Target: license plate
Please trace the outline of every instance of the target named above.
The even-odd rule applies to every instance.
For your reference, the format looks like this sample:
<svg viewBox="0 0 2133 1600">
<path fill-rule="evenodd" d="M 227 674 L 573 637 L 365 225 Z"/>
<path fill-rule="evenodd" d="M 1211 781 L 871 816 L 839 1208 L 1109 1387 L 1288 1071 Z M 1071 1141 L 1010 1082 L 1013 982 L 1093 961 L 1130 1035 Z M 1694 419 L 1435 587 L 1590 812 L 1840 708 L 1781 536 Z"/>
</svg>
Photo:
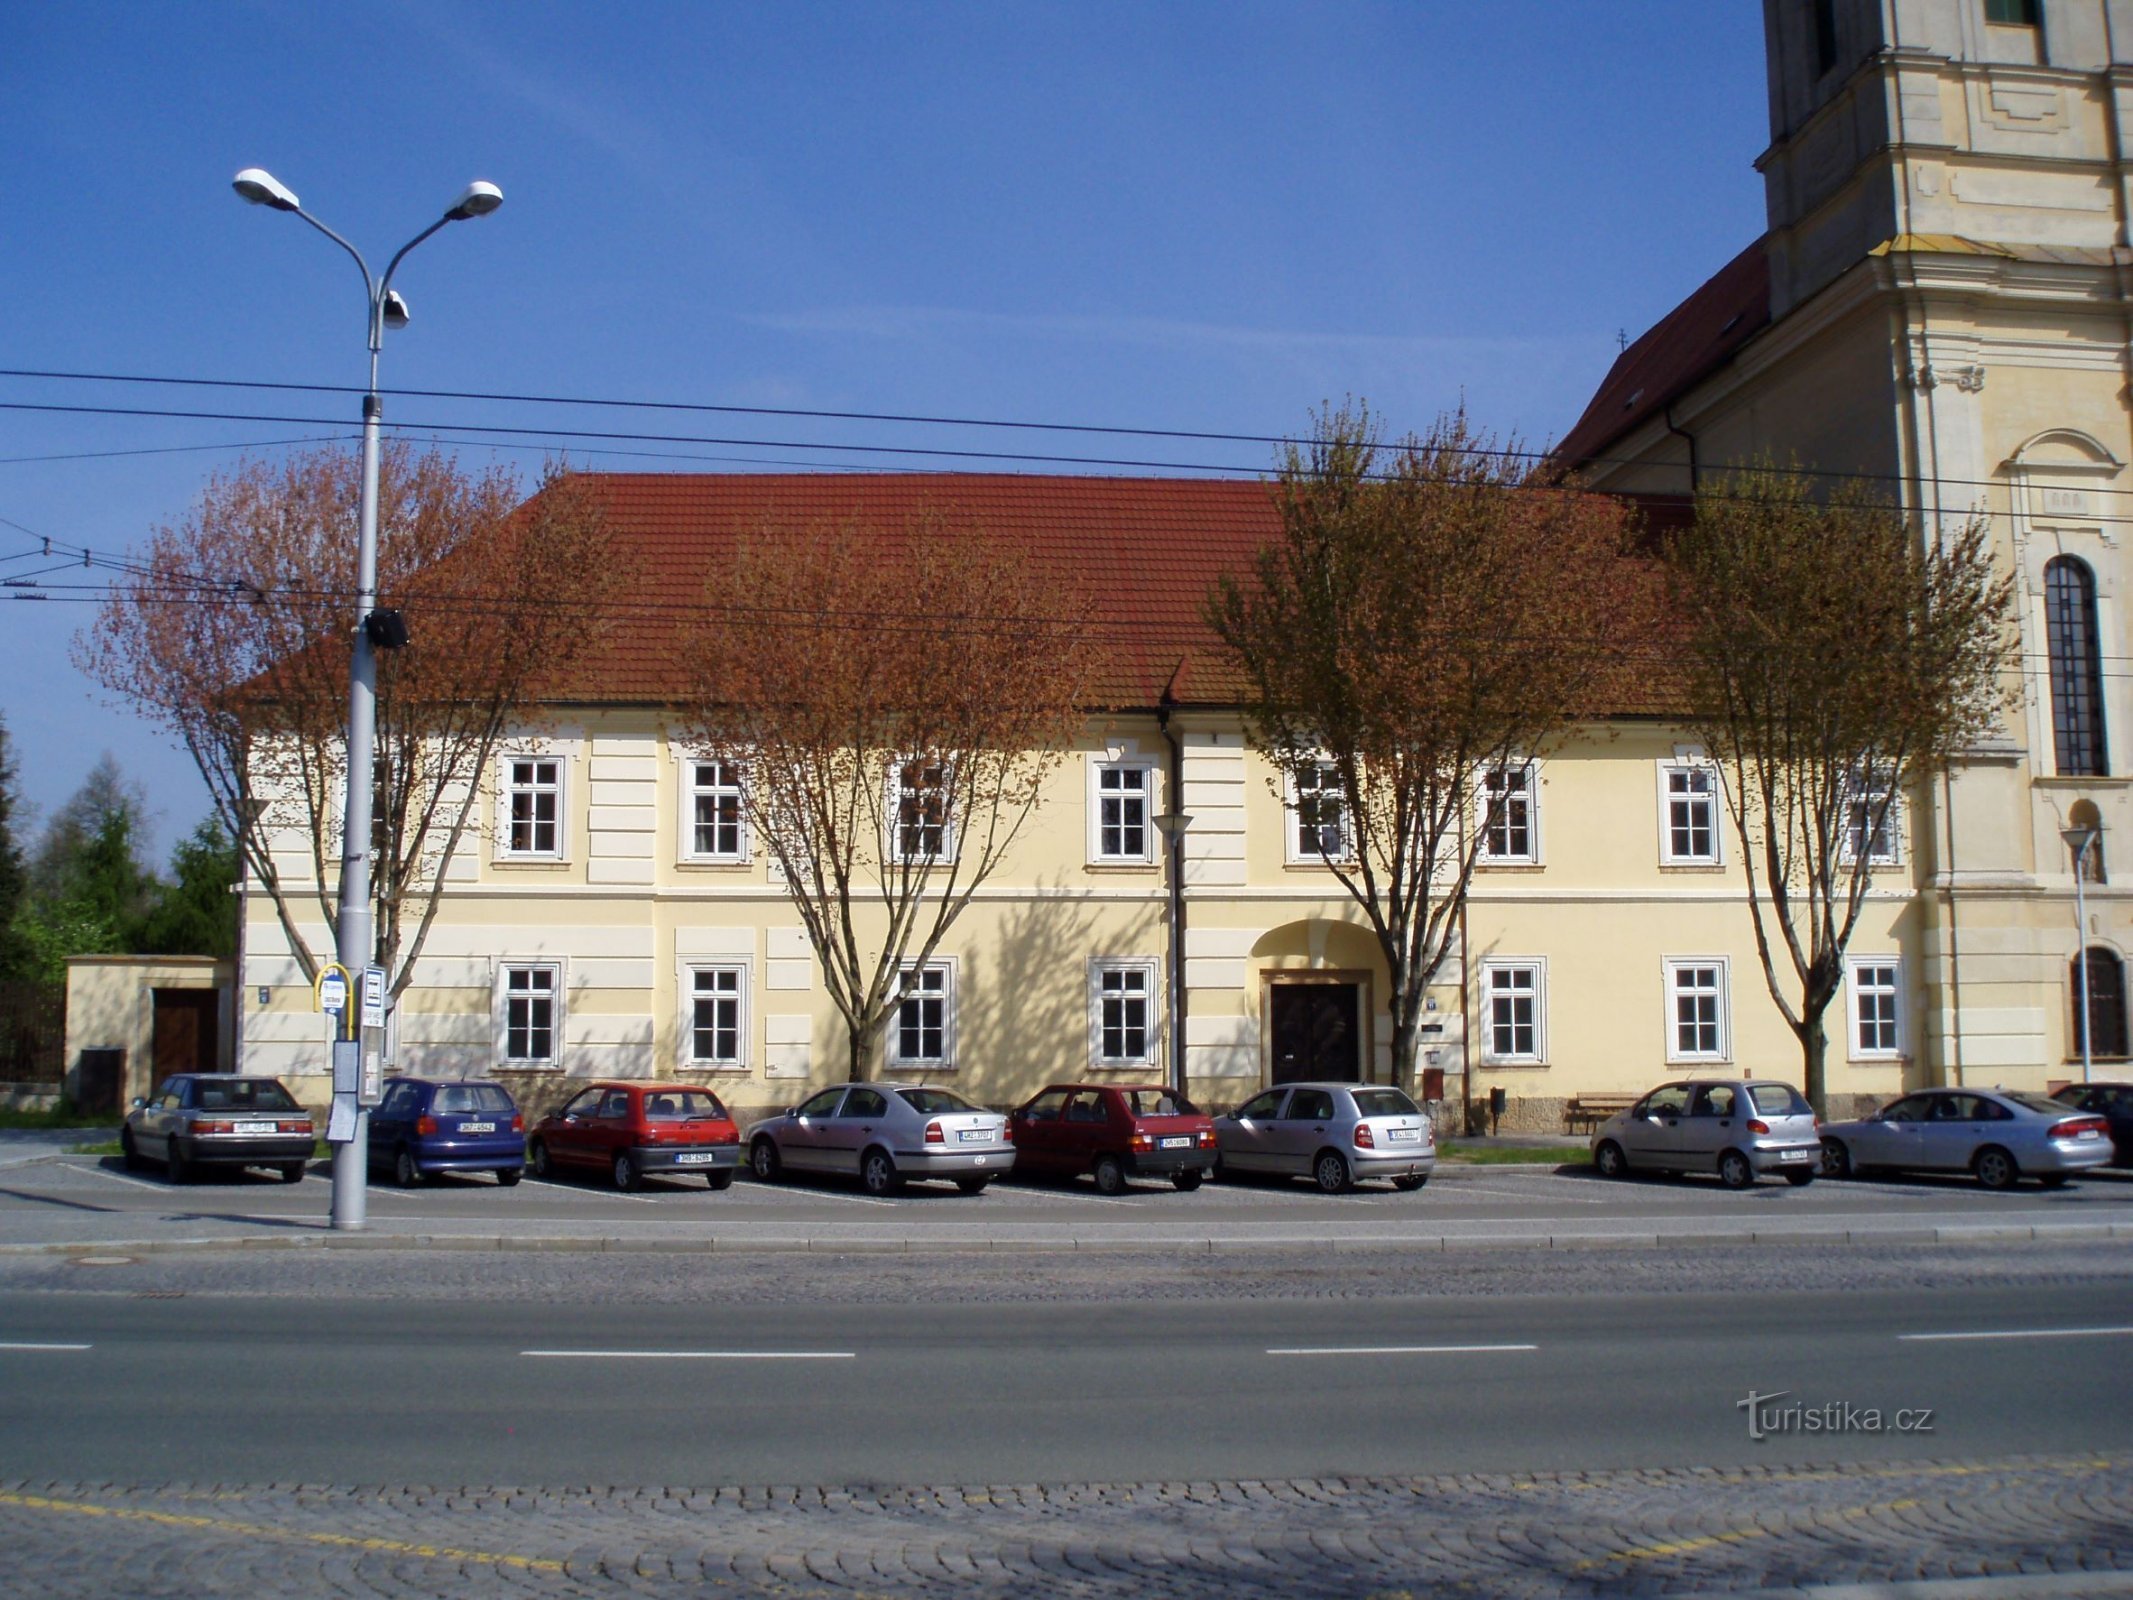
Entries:
<svg viewBox="0 0 2133 1600">
<path fill-rule="evenodd" d="M 1421 1133 L 1420 1129 L 1408 1128 L 1395 1128 L 1388 1131 L 1388 1138 L 1396 1142 L 1415 1142 L 1420 1140 Z"/>
<path fill-rule="evenodd" d="M 714 1152 L 684 1152 L 678 1154 L 675 1158 L 677 1164 L 687 1165 L 708 1164 L 716 1159 Z"/>
<path fill-rule="evenodd" d="M 2099 1139 L 2103 1136 L 2095 1129 L 2089 1129 L 2079 1132 L 2076 1136 L 2078 1141 L 2094 1141 Z"/>
<path fill-rule="evenodd" d="M 988 1130 L 983 1129 L 969 1130 L 959 1130 L 958 1139 L 962 1142 L 992 1142 L 997 1135 Z"/>
<path fill-rule="evenodd" d="M 278 1132 L 278 1125 L 270 1120 L 262 1122 L 238 1122 L 233 1130 L 240 1135 L 271 1134 Z"/>
<path fill-rule="evenodd" d="M 1784 1162 L 1804 1162 L 1810 1159 L 1812 1152 L 1802 1151 L 1786 1151 L 1781 1153 L 1780 1159 Z"/>
<path fill-rule="evenodd" d="M 491 1122 L 463 1122 L 460 1126 L 460 1133 L 465 1134 L 490 1133 L 495 1131 L 495 1124 Z"/>
<path fill-rule="evenodd" d="M 1188 1136 L 1178 1136 L 1176 1137 L 1165 1137 L 1159 1140 L 1159 1148 L 1169 1149 L 1189 1148 L 1193 1140 Z"/>
</svg>

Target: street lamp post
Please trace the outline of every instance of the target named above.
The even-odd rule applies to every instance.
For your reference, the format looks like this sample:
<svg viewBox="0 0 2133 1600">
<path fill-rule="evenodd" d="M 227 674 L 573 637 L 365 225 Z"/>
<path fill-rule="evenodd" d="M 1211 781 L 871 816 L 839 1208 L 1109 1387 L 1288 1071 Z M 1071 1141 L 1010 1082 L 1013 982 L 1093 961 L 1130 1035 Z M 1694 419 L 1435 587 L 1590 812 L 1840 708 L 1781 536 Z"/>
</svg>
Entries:
<svg viewBox="0 0 2133 1600">
<path fill-rule="evenodd" d="M 406 325 L 408 308 L 390 284 L 399 264 L 413 249 L 449 223 L 486 215 L 502 205 L 501 190 L 488 182 L 472 182 L 442 216 L 395 252 L 382 277 L 374 277 L 363 256 L 349 241 L 302 208 L 298 196 L 261 168 L 248 168 L 235 175 L 232 188 L 247 202 L 293 213 L 345 250 L 361 270 L 366 294 L 369 379 L 362 405 L 362 442 L 357 591 L 349 699 L 346 790 L 338 912 L 337 961 L 356 979 L 374 958 L 370 857 L 375 732 L 377 519 L 382 408 L 378 387 L 378 366 L 384 330 Z M 336 1230 L 355 1231 L 365 1227 L 367 1110 L 350 1095 L 353 1118 L 336 1118 L 329 1131 L 348 1131 L 348 1138 L 334 1141 L 332 1223 Z"/>
<path fill-rule="evenodd" d="M 2062 830 L 2061 837 L 2073 853 L 2077 912 L 2076 970 L 2081 1031 L 2082 1080 L 2085 1085 L 2091 1080 L 2092 1046 L 2092 1025 L 2085 903 L 2086 859 L 2102 833 L 2099 825 L 2078 825 Z"/>
</svg>

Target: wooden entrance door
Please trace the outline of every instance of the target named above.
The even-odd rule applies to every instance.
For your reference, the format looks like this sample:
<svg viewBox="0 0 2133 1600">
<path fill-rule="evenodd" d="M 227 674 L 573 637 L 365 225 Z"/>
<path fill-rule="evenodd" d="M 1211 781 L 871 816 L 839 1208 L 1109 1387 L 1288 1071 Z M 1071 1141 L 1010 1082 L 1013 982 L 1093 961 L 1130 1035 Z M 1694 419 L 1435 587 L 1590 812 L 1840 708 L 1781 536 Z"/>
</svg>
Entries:
<svg viewBox="0 0 2133 1600">
<path fill-rule="evenodd" d="M 1354 983 L 1276 983 L 1270 993 L 1272 1045 L 1271 1082 L 1276 1085 L 1294 1081 L 1360 1082 L 1360 1061 L 1358 1013 L 1360 986 Z"/>
<path fill-rule="evenodd" d="M 153 994 L 153 1087 L 174 1073 L 214 1072 L 218 1070 L 219 1046 L 218 1020 L 219 994 L 213 989 L 154 989 Z"/>
</svg>

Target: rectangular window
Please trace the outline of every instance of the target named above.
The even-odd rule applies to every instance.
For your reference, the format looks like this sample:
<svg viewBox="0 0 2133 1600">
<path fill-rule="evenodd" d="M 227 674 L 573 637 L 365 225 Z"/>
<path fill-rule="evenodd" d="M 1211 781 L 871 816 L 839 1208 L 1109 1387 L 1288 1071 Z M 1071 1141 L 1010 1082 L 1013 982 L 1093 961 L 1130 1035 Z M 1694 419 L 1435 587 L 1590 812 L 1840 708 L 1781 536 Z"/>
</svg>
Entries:
<svg viewBox="0 0 2133 1600">
<path fill-rule="evenodd" d="M 1094 1065 L 1108 1067 L 1152 1064 L 1155 1059 L 1156 1030 L 1154 1013 L 1155 967 L 1149 962 L 1098 961 L 1092 971 L 1092 990 Z"/>
<path fill-rule="evenodd" d="M 902 863 L 951 859 L 955 849 L 954 827 L 950 815 L 952 770 L 945 762 L 917 758 L 897 763 L 894 778 L 894 858 Z"/>
<path fill-rule="evenodd" d="M 504 966 L 501 977 L 503 1058 L 514 1064 L 551 1065 L 556 1063 L 559 1016 L 559 970 L 553 964 L 513 964 Z"/>
<path fill-rule="evenodd" d="M 1347 859 L 1351 849 L 1346 821 L 1344 793 L 1338 766 L 1327 761 L 1304 766 L 1290 775 L 1292 825 L 1289 858 L 1292 864 Z"/>
<path fill-rule="evenodd" d="M 1857 778 L 1848 786 L 1845 819 L 1845 833 L 1841 848 L 1841 860 L 1846 866 L 1856 861 L 1863 847 L 1869 850 L 1870 865 L 1893 865 L 1899 862 L 1900 819 L 1901 799 L 1891 799 L 1888 783 L 1879 777 Z"/>
<path fill-rule="evenodd" d="M 744 1064 L 744 1025 L 747 969 L 739 966 L 694 967 L 690 974 L 691 1004 L 689 1061 L 697 1065 L 715 1067 L 738 1067 Z"/>
<path fill-rule="evenodd" d="M 690 831 L 687 855 L 692 860 L 738 861 L 747 859 L 748 847 L 743 821 L 744 795 L 741 769 L 732 763 L 713 761 L 688 762 Z"/>
<path fill-rule="evenodd" d="M 555 859 L 561 856 L 560 806 L 561 796 L 561 762 L 554 758 L 515 758 L 506 762 L 504 855 L 515 857 Z"/>
<path fill-rule="evenodd" d="M 1728 1060 L 1726 964 L 1721 960 L 1683 959 L 1666 962 L 1670 1030 L 1668 1059 L 1673 1062 L 1714 1062 Z"/>
<path fill-rule="evenodd" d="M 1666 865 L 1715 865 L 1719 863 L 1717 776 L 1709 765 L 1662 765 L 1664 804 L 1662 862 Z"/>
<path fill-rule="evenodd" d="M 1888 957 L 1854 957 L 1849 964 L 1849 986 L 1852 1056 L 1856 1059 L 1890 1059 L 1900 1054 L 1900 966 Z"/>
<path fill-rule="evenodd" d="M 1544 1059 L 1543 1005 L 1544 993 L 1543 969 L 1539 962 L 1489 961 L 1482 968 L 1483 1002 L 1485 1009 L 1484 1059 L 1491 1062 L 1538 1063 Z"/>
<path fill-rule="evenodd" d="M 1985 15 L 1988 23 L 2035 28 L 2040 25 L 2039 0 L 1985 0 Z"/>
<path fill-rule="evenodd" d="M 1484 803 L 1482 861 L 1535 864 L 1539 859 L 1534 766 L 1530 763 L 1494 768 L 1483 775 Z"/>
<path fill-rule="evenodd" d="M 953 1032 L 953 984 L 951 968 L 943 963 L 934 963 L 904 970 L 905 988 L 890 1028 L 891 1065 L 947 1067 L 952 1064 Z"/>
<path fill-rule="evenodd" d="M 1095 768 L 1096 796 L 1095 859 L 1101 862 L 1145 863 L 1151 859 L 1151 821 L 1148 810 L 1151 787 L 1151 769 L 1143 766 L 1105 764 Z"/>
</svg>

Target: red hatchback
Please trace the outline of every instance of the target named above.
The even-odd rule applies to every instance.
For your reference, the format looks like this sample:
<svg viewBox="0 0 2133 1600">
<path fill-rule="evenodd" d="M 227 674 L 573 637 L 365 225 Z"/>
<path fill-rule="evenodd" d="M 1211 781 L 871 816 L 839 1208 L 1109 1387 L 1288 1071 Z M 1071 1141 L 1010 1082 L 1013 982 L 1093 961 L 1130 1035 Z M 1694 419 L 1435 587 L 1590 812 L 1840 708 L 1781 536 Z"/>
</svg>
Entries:
<svg viewBox="0 0 2133 1600">
<path fill-rule="evenodd" d="M 559 1168 L 574 1167 L 607 1171 L 618 1189 L 634 1190 L 646 1174 L 677 1176 L 701 1172 L 713 1190 L 730 1187 L 739 1163 L 739 1131 L 716 1094 L 708 1087 L 665 1083 L 607 1082 L 592 1084 L 537 1124 L 528 1141 L 528 1161 L 537 1177 L 550 1178 Z"/>
<path fill-rule="evenodd" d="M 1167 1176 L 1179 1190 L 1195 1190 L 1215 1166 L 1217 1150 L 1213 1121 L 1173 1091 L 1160 1085 L 1050 1085 L 1013 1113 L 1010 1125 L 1016 1152 L 1015 1169 L 1020 1174 L 1068 1177 L 1090 1172 L 1100 1193 L 1112 1196 L 1123 1191 L 1130 1176 Z"/>
</svg>

